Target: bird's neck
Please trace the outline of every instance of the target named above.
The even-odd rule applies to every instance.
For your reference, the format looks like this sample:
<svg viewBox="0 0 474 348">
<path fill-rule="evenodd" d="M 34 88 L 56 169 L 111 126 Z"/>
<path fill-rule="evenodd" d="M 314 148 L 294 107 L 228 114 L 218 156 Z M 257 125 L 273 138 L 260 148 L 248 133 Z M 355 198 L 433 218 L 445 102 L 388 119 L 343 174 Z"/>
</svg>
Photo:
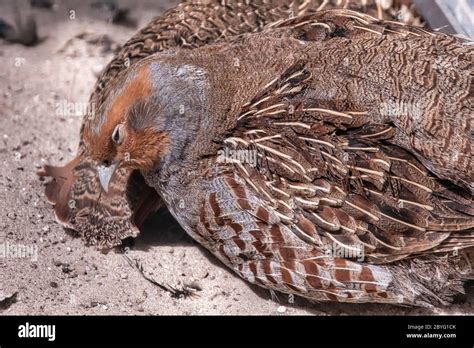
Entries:
<svg viewBox="0 0 474 348">
<path fill-rule="evenodd" d="M 191 159 L 193 144 L 199 141 L 198 134 L 203 125 L 203 119 L 209 114 L 209 84 L 207 80 L 205 71 L 191 65 L 177 65 L 170 62 L 157 61 L 152 63 L 150 68 L 155 85 L 155 102 L 159 105 L 160 111 L 164 118 L 159 120 L 156 128 L 165 131 L 171 142 L 170 149 L 161 161 L 157 169 L 161 177 L 167 177 L 175 172 L 178 168 L 177 164 L 183 165 Z"/>
<path fill-rule="evenodd" d="M 171 149 L 159 165 L 158 173 L 164 180 L 179 170 L 186 174 L 205 159 L 216 155 L 217 151 L 223 146 L 223 142 L 237 125 L 239 115 L 245 104 L 251 101 L 267 84 L 280 75 L 301 58 L 297 53 L 285 54 L 283 58 L 275 61 L 270 54 L 261 54 L 260 47 L 266 42 L 264 37 L 262 40 L 246 41 L 229 46 L 219 45 L 193 50 L 183 50 L 160 55 L 159 59 L 155 56 L 150 67 L 156 91 L 156 98 L 165 115 L 164 128 L 169 134 L 171 141 Z M 298 53 L 302 45 L 296 40 L 291 41 L 274 38 L 281 42 L 282 50 Z"/>
</svg>

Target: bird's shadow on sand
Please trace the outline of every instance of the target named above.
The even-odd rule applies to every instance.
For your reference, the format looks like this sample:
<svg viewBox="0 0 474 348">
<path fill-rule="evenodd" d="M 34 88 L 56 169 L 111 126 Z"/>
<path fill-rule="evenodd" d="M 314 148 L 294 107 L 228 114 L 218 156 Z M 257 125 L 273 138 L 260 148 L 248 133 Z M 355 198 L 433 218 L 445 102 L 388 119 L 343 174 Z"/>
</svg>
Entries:
<svg viewBox="0 0 474 348">
<path fill-rule="evenodd" d="M 292 297 L 283 293 L 277 293 L 272 295 L 270 291 L 259 286 L 247 282 L 239 278 L 242 282 L 244 286 L 248 286 L 261 298 L 264 300 L 274 299 L 276 306 L 285 306 L 289 308 L 303 309 L 314 315 L 431 315 L 436 314 L 432 309 L 426 308 L 416 308 L 375 303 L 371 304 L 354 304 L 327 302 L 314 302 L 298 296 Z M 231 276 L 235 276 L 234 272 L 228 268 L 206 249 L 192 239 L 181 227 L 167 210 L 161 210 L 147 219 L 141 229 L 141 233 L 137 238 L 133 239 L 133 249 L 147 251 L 156 246 L 170 246 L 197 247 L 204 256 L 213 264 L 223 269 Z M 474 282 L 470 282 L 466 287 L 466 297 L 468 306 L 472 306 L 472 300 L 474 297 Z"/>
<path fill-rule="evenodd" d="M 148 251 L 150 248 L 158 246 L 177 246 L 190 247 L 198 245 L 181 227 L 167 210 L 162 209 L 148 217 L 140 229 L 140 235 L 133 240 L 133 249 L 144 251 Z"/>
</svg>

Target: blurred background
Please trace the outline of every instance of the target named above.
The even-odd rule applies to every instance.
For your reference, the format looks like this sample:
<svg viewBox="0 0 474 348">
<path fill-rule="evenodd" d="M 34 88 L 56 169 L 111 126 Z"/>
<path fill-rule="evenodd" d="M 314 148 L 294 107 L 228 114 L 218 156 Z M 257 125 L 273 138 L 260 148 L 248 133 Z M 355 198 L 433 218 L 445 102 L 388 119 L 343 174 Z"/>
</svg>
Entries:
<svg viewBox="0 0 474 348">
<path fill-rule="evenodd" d="M 33 45 L 40 41 L 41 37 L 38 32 L 47 31 L 48 25 L 57 25 L 57 29 L 61 29 L 61 22 L 88 18 L 92 20 L 102 20 L 114 25 L 134 28 L 142 26 L 163 10 L 177 4 L 178 0 L 140 0 L 136 1 L 118 0 L 94 0 L 90 1 L 70 0 L 0 0 L 0 37 L 11 42 L 18 42 L 28 45 Z M 422 25 L 432 29 L 473 38 L 474 34 L 474 0 L 320 0 L 322 4 L 327 2 L 335 4 L 339 7 L 349 7 L 361 4 L 369 9 L 375 1 L 383 10 L 393 7 L 398 13 L 393 17 L 410 24 Z"/>
<path fill-rule="evenodd" d="M 473 40 L 474 36 L 474 0 L 413 0 L 414 6 L 433 29 L 441 28 L 441 31 L 452 34 L 460 34 L 468 37 Z"/>
</svg>

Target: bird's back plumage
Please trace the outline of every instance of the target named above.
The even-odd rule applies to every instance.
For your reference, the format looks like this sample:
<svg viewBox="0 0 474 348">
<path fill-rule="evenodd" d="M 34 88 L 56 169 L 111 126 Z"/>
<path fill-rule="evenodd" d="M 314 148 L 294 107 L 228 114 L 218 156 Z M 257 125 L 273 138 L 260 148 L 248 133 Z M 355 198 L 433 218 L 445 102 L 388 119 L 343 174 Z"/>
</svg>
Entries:
<svg viewBox="0 0 474 348">
<path fill-rule="evenodd" d="M 150 57 L 141 63 L 159 69 L 195 66 L 210 86 L 207 98 L 209 112 L 195 134 L 196 142 L 185 149 L 186 155 L 170 169 L 165 163 L 146 176 L 149 185 L 155 187 L 167 206 L 186 231 L 244 278 L 262 286 L 319 300 L 418 304 L 443 303 L 462 290 L 462 277 L 472 277 L 472 268 L 456 266 L 465 263 L 474 244 L 474 215 L 472 209 L 472 137 L 470 129 L 472 72 L 474 59 L 472 46 L 452 37 L 398 24 L 378 22 L 371 17 L 344 10 L 333 10 L 282 22 L 259 34 L 245 35 L 223 44 L 171 55 Z M 438 275 L 427 282 L 423 277 Z M 161 82 L 171 86 L 174 82 L 166 80 Z M 362 263 L 352 260 L 364 256 Z"/>
</svg>

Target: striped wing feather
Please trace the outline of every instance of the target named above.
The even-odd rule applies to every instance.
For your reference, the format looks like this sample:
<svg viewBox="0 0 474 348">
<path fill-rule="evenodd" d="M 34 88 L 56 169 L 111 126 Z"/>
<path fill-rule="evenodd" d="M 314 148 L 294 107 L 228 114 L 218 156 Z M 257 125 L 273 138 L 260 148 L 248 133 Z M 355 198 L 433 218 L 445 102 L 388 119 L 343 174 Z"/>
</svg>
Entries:
<svg viewBox="0 0 474 348">
<path fill-rule="evenodd" d="M 247 177 L 224 165 L 218 165 L 206 172 L 205 183 L 206 193 L 199 223 L 196 229 L 196 239 L 209 247 L 221 260 L 232 268 L 246 280 L 264 287 L 287 293 L 294 293 L 319 301 L 327 300 L 357 302 L 394 302 L 393 295 L 389 290 L 393 276 L 383 267 L 362 264 L 327 254 L 320 248 L 322 236 L 308 219 L 295 217 L 291 220 L 277 208 L 270 205 L 249 185 Z"/>
<path fill-rule="evenodd" d="M 472 136 L 470 129 L 471 76 L 455 76 L 461 93 L 455 95 L 456 108 L 442 107 L 452 97 L 438 81 L 440 71 L 428 70 L 426 76 L 409 75 L 404 66 L 388 60 L 382 53 L 400 49 L 402 62 L 427 42 L 437 48 L 426 55 L 428 59 L 444 54 L 447 62 L 457 53 L 461 54 L 459 61 L 451 60 L 460 70 L 442 73 L 456 74 L 463 69 L 472 71 L 473 55 L 461 42 L 446 36 L 399 24 L 379 22 L 370 17 L 348 11 L 331 11 L 283 21 L 273 26 L 293 28 L 295 37 L 303 41 L 321 41 L 322 56 L 337 62 L 341 57 L 336 51 L 343 45 L 351 45 L 341 65 L 328 63 L 321 68 L 311 59 L 297 63 L 262 89 L 242 110 L 236 127 L 224 142 L 227 153 L 244 153 L 257 158 L 257 164 L 244 158 L 232 158 L 222 163 L 216 159 L 216 168 L 207 172 L 204 180 L 205 198 L 197 231 L 205 246 L 207 240 L 212 240 L 211 250 L 245 279 L 268 288 L 299 294 L 312 299 L 363 302 L 419 303 L 421 295 L 436 298 L 426 302 L 443 302 L 442 293 L 448 297 L 449 289 L 439 290 L 438 296 L 432 293 L 433 286 L 418 278 L 405 274 L 409 268 L 418 269 L 422 263 L 432 265 L 423 272 L 450 275 L 452 264 L 441 262 L 437 255 L 473 247 L 474 220 L 472 193 Z M 389 79 L 406 83 L 406 88 L 415 87 L 417 77 L 433 84 L 433 88 L 412 95 Z M 380 96 L 410 104 L 422 105 L 406 114 L 402 102 L 395 110 L 372 107 L 385 102 Z M 396 71 L 407 76 L 377 80 L 379 58 L 386 59 L 388 75 Z M 459 142 L 458 163 L 445 163 L 447 154 L 456 150 L 449 137 L 455 133 Z M 345 94 L 326 97 L 325 89 L 334 86 Z M 437 283 L 452 286 L 455 282 L 441 277 Z M 414 124 L 414 112 L 422 112 L 419 124 Z M 355 262 L 361 251 L 364 255 L 364 262 Z M 440 104 L 422 104 L 431 98 Z M 356 60 L 366 57 L 366 66 Z M 359 64 L 359 69 L 352 68 L 351 64 Z M 329 76 L 335 81 L 322 81 Z M 432 152 L 442 148 L 444 153 Z M 444 119 L 437 119 L 439 112 Z"/>
</svg>

